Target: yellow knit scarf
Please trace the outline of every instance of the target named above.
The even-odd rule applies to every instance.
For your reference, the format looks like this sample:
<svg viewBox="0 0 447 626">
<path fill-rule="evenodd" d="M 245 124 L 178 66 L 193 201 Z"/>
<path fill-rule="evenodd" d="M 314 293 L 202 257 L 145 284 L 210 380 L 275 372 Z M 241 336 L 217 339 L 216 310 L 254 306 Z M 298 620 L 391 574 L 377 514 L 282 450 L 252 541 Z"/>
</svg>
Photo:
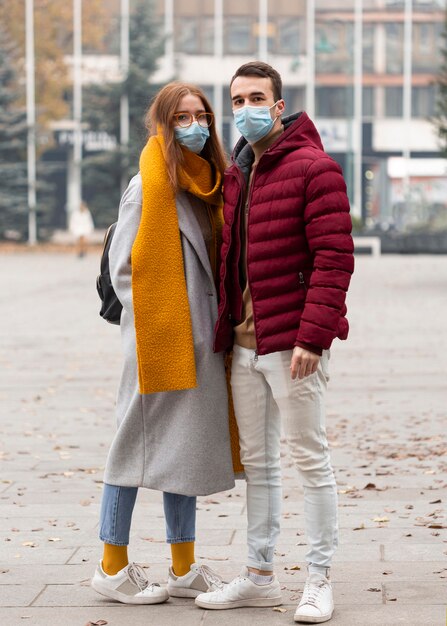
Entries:
<svg viewBox="0 0 447 626">
<path fill-rule="evenodd" d="M 142 152 L 140 159 L 143 201 L 141 221 L 131 254 L 132 274 L 132 286 L 140 394 L 145 394 L 197 387 L 191 318 L 187 293 L 176 204 L 175 193 L 167 173 L 163 136 L 159 134 L 150 138 Z M 184 167 L 178 172 L 180 187 L 205 201 L 212 208 L 209 212 L 215 234 L 222 226 L 221 185 L 221 174 L 214 176 L 210 165 L 206 160 L 184 148 Z"/>
</svg>

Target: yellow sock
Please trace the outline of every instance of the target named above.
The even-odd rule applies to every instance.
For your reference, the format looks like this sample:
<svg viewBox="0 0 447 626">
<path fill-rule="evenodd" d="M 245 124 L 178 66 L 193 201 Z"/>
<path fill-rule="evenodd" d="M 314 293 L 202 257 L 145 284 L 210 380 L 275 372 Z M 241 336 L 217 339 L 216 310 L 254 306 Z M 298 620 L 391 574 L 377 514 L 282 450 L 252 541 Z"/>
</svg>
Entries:
<svg viewBox="0 0 447 626">
<path fill-rule="evenodd" d="M 109 575 L 115 575 L 122 569 L 128 565 L 127 545 L 121 546 L 104 543 L 104 550 L 102 563 L 102 567 L 105 573 Z"/>
<path fill-rule="evenodd" d="M 182 543 L 171 544 L 172 568 L 176 576 L 182 576 L 188 573 L 191 565 L 195 562 L 194 551 L 195 542 L 186 542 Z"/>
</svg>

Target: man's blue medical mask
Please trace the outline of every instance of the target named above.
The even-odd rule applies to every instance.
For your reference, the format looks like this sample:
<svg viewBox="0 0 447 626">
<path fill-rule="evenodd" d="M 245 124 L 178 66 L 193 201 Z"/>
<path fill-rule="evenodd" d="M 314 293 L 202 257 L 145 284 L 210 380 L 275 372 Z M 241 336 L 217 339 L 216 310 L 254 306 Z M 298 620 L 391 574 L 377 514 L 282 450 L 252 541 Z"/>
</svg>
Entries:
<svg viewBox="0 0 447 626">
<path fill-rule="evenodd" d="M 271 119 L 270 111 L 277 103 L 276 101 L 271 107 L 265 106 L 253 106 L 247 105 L 239 109 L 234 110 L 233 113 L 236 127 L 243 137 L 250 143 L 255 143 L 264 137 L 268 134 L 277 118 Z"/>
</svg>

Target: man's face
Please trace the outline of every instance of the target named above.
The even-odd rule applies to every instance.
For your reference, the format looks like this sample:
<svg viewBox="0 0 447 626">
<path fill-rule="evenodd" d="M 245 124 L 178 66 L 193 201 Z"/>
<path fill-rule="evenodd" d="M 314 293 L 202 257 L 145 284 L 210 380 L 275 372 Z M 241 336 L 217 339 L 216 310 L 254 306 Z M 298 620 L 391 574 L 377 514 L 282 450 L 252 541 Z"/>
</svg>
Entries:
<svg viewBox="0 0 447 626">
<path fill-rule="evenodd" d="M 239 109 L 247 105 L 254 106 L 264 106 L 273 107 L 275 100 L 273 92 L 271 79 L 268 77 L 246 76 L 237 76 L 231 86 L 231 97 L 233 110 Z M 284 110 L 284 100 L 279 100 L 276 105 L 275 109 L 271 109 L 276 115 L 280 115 Z"/>
</svg>

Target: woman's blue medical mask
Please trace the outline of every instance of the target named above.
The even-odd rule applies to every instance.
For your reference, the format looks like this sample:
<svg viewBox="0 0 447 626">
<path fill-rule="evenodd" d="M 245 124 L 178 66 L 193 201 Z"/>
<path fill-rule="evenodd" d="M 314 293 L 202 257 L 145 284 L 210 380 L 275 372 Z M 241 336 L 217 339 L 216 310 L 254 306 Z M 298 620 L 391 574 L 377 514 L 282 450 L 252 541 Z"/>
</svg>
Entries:
<svg viewBox="0 0 447 626">
<path fill-rule="evenodd" d="M 175 136 L 178 142 L 193 152 L 199 154 L 202 150 L 209 136 L 209 129 L 201 126 L 197 122 L 193 122 L 189 127 L 174 127 Z"/>
<path fill-rule="evenodd" d="M 265 106 L 253 106 L 247 105 L 242 108 L 233 111 L 235 123 L 238 130 L 245 139 L 250 143 L 255 143 L 268 134 L 277 118 L 271 119 L 270 110 L 278 103 L 276 102 L 271 107 Z"/>
</svg>

